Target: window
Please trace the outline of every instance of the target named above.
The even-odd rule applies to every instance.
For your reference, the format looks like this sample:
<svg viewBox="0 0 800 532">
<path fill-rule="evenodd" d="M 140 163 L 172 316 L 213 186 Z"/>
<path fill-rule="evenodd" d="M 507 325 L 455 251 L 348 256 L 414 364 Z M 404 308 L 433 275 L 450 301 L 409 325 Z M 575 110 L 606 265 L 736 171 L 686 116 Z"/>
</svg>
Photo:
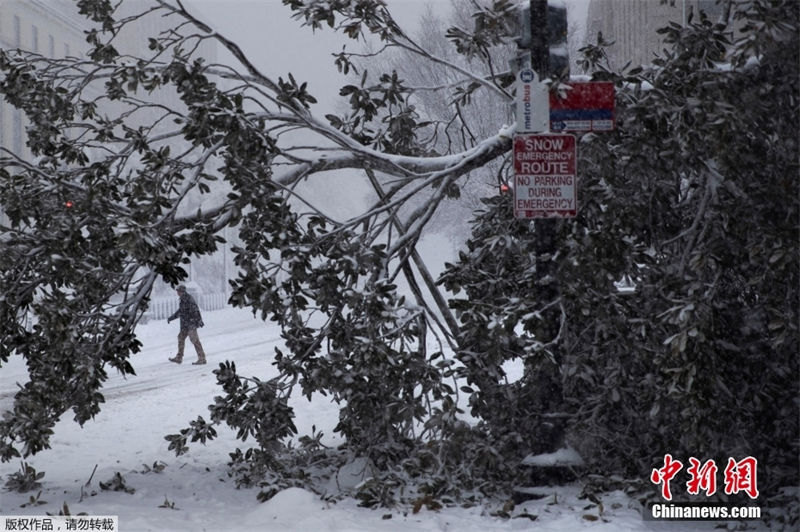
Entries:
<svg viewBox="0 0 800 532">
<path fill-rule="evenodd" d="M 54 58 L 55 56 L 55 43 L 53 35 L 48 35 L 48 49 L 49 57 Z"/>
<path fill-rule="evenodd" d="M 14 112 L 13 121 L 13 127 L 12 136 L 13 150 L 18 156 L 22 156 L 22 111 L 14 109 L 13 114 Z"/>
<path fill-rule="evenodd" d="M 14 46 L 18 49 L 21 45 L 21 25 L 19 17 L 16 15 L 14 15 L 13 20 L 14 42 Z"/>
<path fill-rule="evenodd" d="M 5 118 L 6 112 L 7 114 L 5 99 L 0 95 L 0 147 L 5 147 L 5 125 L 6 123 Z"/>
<path fill-rule="evenodd" d="M 31 41 L 31 50 L 36 53 L 40 52 L 39 51 L 39 34 L 37 25 L 32 25 L 31 30 L 32 28 Z"/>
</svg>

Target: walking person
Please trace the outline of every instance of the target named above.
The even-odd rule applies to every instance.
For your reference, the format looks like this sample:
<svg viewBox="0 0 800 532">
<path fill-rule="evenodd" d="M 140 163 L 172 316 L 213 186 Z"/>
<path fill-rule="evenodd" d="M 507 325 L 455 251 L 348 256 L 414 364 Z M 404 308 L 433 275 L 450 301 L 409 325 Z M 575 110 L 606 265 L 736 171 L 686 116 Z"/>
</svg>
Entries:
<svg viewBox="0 0 800 532">
<path fill-rule="evenodd" d="M 198 360 L 192 364 L 197 365 L 206 364 L 206 358 L 196 330 L 204 325 L 198 306 L 194 299 L 187 291 L 185 285 L 181 285 L 176 289 L 180 299 L 179 308 L 173 315 L 168 318 L 168 323 L 177 318 L 180 318 L 180 331 L 178 335 L 178 352 L 173 358 L 169 358 L 170 361 L 178 364 L 182 363 L 186 338 L 188 337 L 197 352 Z"/>
</svg>

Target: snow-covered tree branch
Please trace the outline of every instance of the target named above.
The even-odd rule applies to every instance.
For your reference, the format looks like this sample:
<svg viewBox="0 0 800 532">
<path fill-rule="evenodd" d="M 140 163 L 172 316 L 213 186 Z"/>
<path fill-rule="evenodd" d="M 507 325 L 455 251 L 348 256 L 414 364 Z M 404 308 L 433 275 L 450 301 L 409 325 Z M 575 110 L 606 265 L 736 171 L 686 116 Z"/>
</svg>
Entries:
<svg viewBox="0 0 800 532">
<path fill-rule="evenodd" d="M 100 412 L 108 367 L 132 376 L 140 341 L 135 334 L 158 280 L 175 285 L 187 278 L 188 264 L 227 245 L 236 263 L 230 302 L 280 326 L 283 345 L 273 356 L 281 377 L 270 381 L 240 376 L 231 360 L 214 371 L 225 394 L 213 399 L 208 420 L 199 417 L 167 440 L 177 454 L 216 437 L 215 426 L 226 423 L 259 447 L 230 455 L 235 470 L 280 475 L 286 442 L 297 431 L 288 399 L 292 393 L 325 394 L 341 405 L 337 430 L 347 441 L 342 452 L 366 457 L 393 479 L 422 478 L 433 494 L 456 497 L 510 485 L 524 456 L 572 443 L 584 454 L 590 471 L 642 479 L 663 453 L 757 455 L 768 468 L 772 494 L 791 484 L 797 463 L 797 408 L 793 377 L 798 372 L 797 159 L 798 4 L 792 0 L 729 2 L 719 25 L 703 17 L 662 30 L 667 45 L 651 66 L 615 72 L 606 67 L 602 42 L 584 49 L 584 64 L 594 79 L 614 81 L 617 91 L 617 131 L 580 135 L 580 211 L 548 236 L 513 218 L 510 194 L 499 194 L 497 184 L 514 182 L 508 154 L 515 129 L 507 105 L 515 90 L 505 65 L 515 51 L 512 23 L 517 4 L 506 0 L 458 2 L 453 24 L 427 18 L 424 41 L 401 28 L 381 0 L 283 0 L 309 31 L 327 26 L 369 46 L 354 52 L 333 50 L 331 59 L 345 76 L 331 89 L 343 99 L 339 109 L 319 112 L 318 97 L 296 73 L 266 74 L 230 36 L 207 23 L 184 0 L 125 1 L 77 0 L 74 5 L 89 22 L 87 57 L 52 58 L 22 50 L 0 50 L 0 95 L 26 116 L 27 148 L 0 147 L 0 361 L 21 355 L 30 373 L 0 425 L 0 456 L 5 460 L 47 449 L 55 422 L 71 410 L 81 425 Z M 467 246 L 438 280 L 417 244 L 453 200 L 476 210 Z M 310 190 L 336 177 L 369 191 L 365 205 L 337 215 Z M 122 49 L 125 32 L 137 23 L 154 29 L 144 52 Z M 213 45 L 233 57 L 233 64 L 206 60 L 201 52 Z M 559 241 L 556 252 L 537 257 L 536 241 L 547 236 Z M 521 379 L 510 379 L 505 368 L 515 361 L 525 368 Z M 558 275 L 540 275 L 545 260 Z M 558 298 L 544 295 L 558 282 Z M 463 422 L 467 401 L 473 424 Z"/>
<path fill-rule="evenodd" d="M 232 39 L 200 20 L 185 2 L 166 0 L 137 4 L 122 12 L 105 0 L 82 0 L 76 5 L 97 27 L 88 32 L 89 59 L 52 59 L 30 52 L 3 50 L 0 59 L 4 97 L 28 115 L 30 162 L 4 149 L 2 165 L 10 224 L 3 232 L 8 247 L 3 318 L 8 334 L 1 356 L 18 353 L 42 363 L 49 356 L 64 356 L 91 369 L 110 363 L 126 372 L 134 372 L 127 359 L 136 350 L 135 325 L 147 307 L 148 293 L 156 276 L 171 284 L 183 279 L 192 256 L 211 253 L 222 243 L 221 230 L 237 225 L 244 247 L 235 250 L 242 277 L 234 283 L 233 303 L 251 307 L 285 326 L 287 345 L 295 357 L 316 356 L 322 347 L 335 348 L 335 327 L 307 328 L 311 314 L 322 313 L 330 325 L 349 318 L 350 311 L 378 297 L 388 308 L 381 326 L 370 312 L 359 318 L 376 331 L 388 326 L 376 339 L 426 361 L 426 335 L 415 337 L 420 330 L 434 331 L 453 345 L 456 323 L 414 247 L 437 209 L 466 175 L 509 151 L 512 128 L 500 129 L 471 146 L 442 155 L 430 151 L 417 135 L 428 126 L 408 118 L 409 92 L 396 74 L 381 74 L 375 84 L 363 76 L 360 84 L 345 84 L 340 93 L 350 99 L 351 110 L 345 117 L 315 115 L 315 97 L 292 74 L 274 79 L 262 72 Z M 392 48 L 400 47 L 507 100 L 509 94 L 479 72 L 437 57 L 403 33 L 380 2 L 328 4 L 286 2 L 311 28 L 326 23 L 357 39 L 372 34 Z M 372 208 L 335 221 L 302 192 L 304 182 L 325 179 L 334 171 L 350 171 L 354 178 L 381 190 Z M 104 372 L 100 371 L 82 394 L 74 394 L 74 375 L 65 372 L 63 392 L 37 396 L 47 413 L 47 428 L 68 408 L 75 409 L 82 424 L 99 409 Z M 170 26 L 149 38 L 149 55 L 137 56 L 115 49 L 127 25 L 157 17 L 169 21 Z M 36 441 L 24 454 L 46 447 L 48 435 L 19 432 L 20 417 L 4 426 L 4 458 L 17 453 L 12 442 Z M 241 68 L 205 62 L 197 52 L 212 41 L 231 53 Z M 391 283 L 399 272 L 415 287 L 415 311 L 408 310 Z M 56 276 L 29 268 L 31 259 L 61 271 Z M 49 321 L 55 299 L 73 305 Z M 82 257 L 102 253 L 99 246 L 114 250 L 97 263 Z M 164 95 L 177 95 L 181 105 L 165 105 Z M 109 306 L 104 302 L 120 298 L 125 304 Z M 67 337 L 54 345 L 56 330 Z M 415 275 L 427 279 L 420 291 Z M 35 374 L 26 390 L 39 386 Z M 34 320 L 33 330 L 26 330 L 29 314 Z M 350 352 L 352 338 L 339 348 Z"/>
</svg>

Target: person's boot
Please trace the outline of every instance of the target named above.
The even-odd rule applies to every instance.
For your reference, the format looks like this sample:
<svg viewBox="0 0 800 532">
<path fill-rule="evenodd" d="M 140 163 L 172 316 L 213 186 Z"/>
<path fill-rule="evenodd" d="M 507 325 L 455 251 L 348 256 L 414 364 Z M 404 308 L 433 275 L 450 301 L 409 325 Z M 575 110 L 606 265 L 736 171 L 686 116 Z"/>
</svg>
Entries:
<svg viewBox="0 0 800 532">
<path fill-rule="evenodd" d="M 181 364 L 182 362 L 182 355 L 179 354 L 174 357 L 168 359 L 168 360 L 177 364 Z"/>
<path fill-rule="evenodd" d="M 201 344 L 199 342 L 195 345 L 197 353 L 197 360 L 191 364 L 195 365 L 202 365 L 206 364 L 206 356 Z"/>
</svg>

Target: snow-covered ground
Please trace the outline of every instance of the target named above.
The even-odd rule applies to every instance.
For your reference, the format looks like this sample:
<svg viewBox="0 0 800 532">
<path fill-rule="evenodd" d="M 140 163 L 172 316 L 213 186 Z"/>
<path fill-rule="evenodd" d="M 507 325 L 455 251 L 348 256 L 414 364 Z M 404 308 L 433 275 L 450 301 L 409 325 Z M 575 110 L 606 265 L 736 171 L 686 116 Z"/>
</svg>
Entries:
<svg viewBox="0 0 800 532">
<path fill-rule="evenodd" d="M 26 460 L 36 470 L 46 472 L 39 500 L 45 504 L 25 505 L 35 493 L 0 492 L 0 515 L 33 515 L 58 514 L 66 504 L 71 514 L 118 515 L 120 531 L 299 531 L 369 531 L 374 532 L 441 531 L 479 532 L 533 529 L 540 531 L 594 530 L 607 532 L 714 530 L 715 523 L 676 523 L 643 521 L 636 507 L 619 492 L 603 496 L 603 515 L 585 500 L 578 500 L 579 486 L 548 488 L 548 497 L 517 506 L 513 513 L 537 516 L 535 521 L 525 516 L 506 520 L 489 515 L 500 509 L 500 504 L 483 508 L 446 508 L 436 512 L 423 509 L 415 515 L 408 507 L 372 510 L 361 508 L 350 498 L 332 505 L 311 492 L 295 488 L 283 491 L 263 504 L 255 499 L 259 489 L 237 489 L 225 470 L 229 452 L 238 447 L 247 448 L 225 427 L 218 428 L 219 438 L 207 445 L 191 444 L 189 453 L 176 459 L 163 435 L 176 433 L 199 415 L 208 418 L 206 407 L 220 390 L 211 371 L 224 359 L 235 361 L 240 374 L 267 377 L 276 372 L 271 364 L 274 348 L 280 341 L 277 329 L 254 318 L 250 312 L 229 309 L 203 313 L 207 326 L 199 331 L 210 364 L 193 367 L 194 351 L 188 342 L 184 364 L 178 366 L 166 360 L 175 353 L 177 325 L 158 320 L 141 326 L 138 333 L 145 347 L 132 361 L 138 376 L 125 378 L 112 374 L 104 390 L 106 401 L 101 413 L 82 429 L 67 416 L 56 426 L 51 449 Z M 321 397 L 310 402 L 300 397 L 293 402 L 299 434 L 309 434 L 313 425 L 327 434 L 327 443 L 334 443 L 332 431 L 338 416 L 336 406 Z M 25 366 L 16 356 L 0 370 L 0 412 L 8 409 L 17 383 L 27 380 Z M 110 481 L 118 471 L 135 493 L 100 490 L 98 483 Z M 20 460 L 0 465 L 0 482 L 20 469 Z"/>
</svg>

